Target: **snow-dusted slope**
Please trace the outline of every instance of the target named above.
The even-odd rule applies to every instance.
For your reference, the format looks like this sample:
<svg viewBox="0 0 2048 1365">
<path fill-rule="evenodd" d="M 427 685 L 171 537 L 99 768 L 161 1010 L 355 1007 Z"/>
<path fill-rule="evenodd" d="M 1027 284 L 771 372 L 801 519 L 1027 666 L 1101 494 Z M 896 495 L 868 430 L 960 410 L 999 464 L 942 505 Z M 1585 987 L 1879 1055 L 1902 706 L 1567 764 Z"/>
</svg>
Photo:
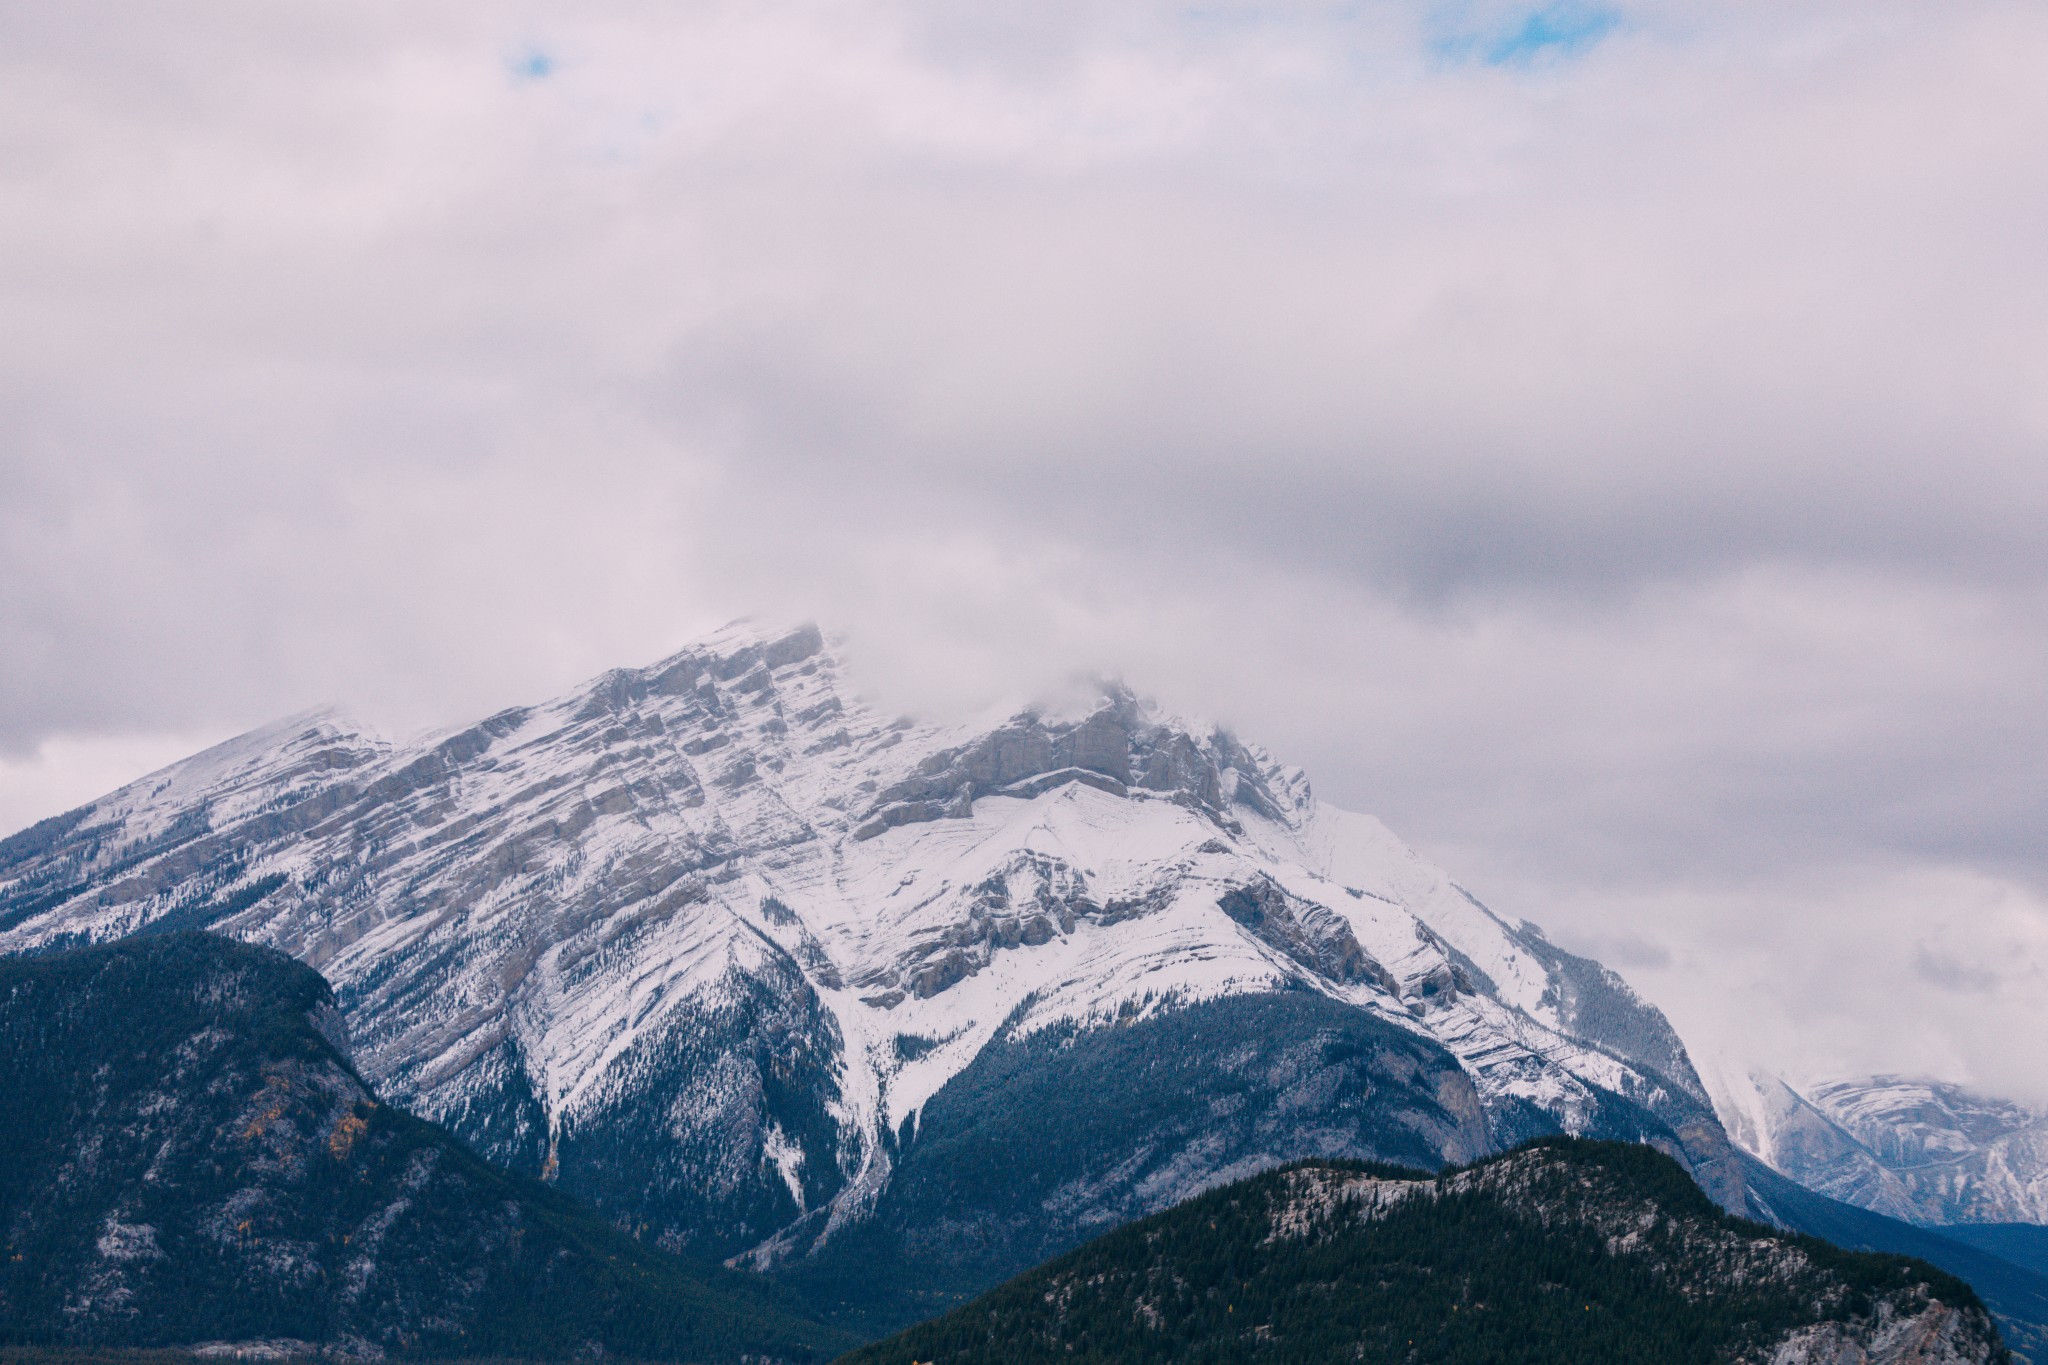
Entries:
<svg viewBox="0 0 2048 1365">
<path fill-rule="evenodd" d="M 1370 1088 L 1416 1087 L 1409 1126 L 1439 1158 L 1470 1156 L 1534 1130 L 1638 1130 L 1685 1149 L 1710 1182 L 1727 1147 L 1677 1036 L 1614 975 L 1489 912 L 1372 820 L 1321 805 L 1303 775 L 1219 731 L 1175 721 L 1114 687 L 1075 716 L 1027 712 L 996 723 L 937 729 L 874 714 L 843 687 L 834 655 L 814 628 L 766 633 L 738 625 L 649 668 L 612 672 L 567 696 L 418 744 L 390 746 L 322 713 L 245 736 L 0 843 L 0 949 L 207 925 L 286 949 L 334 981 L 371 1081 L 511 1164 L 563 1180 L 671 1246 L 767 1261 L 816 1250 L 877 1207 L 935 1095 L 960 1092 L 971 1064 L 1038 1037 L 1072 1038 L 1247 997 L 1310 996 L 1412 1045 L 1371 1045 Z M 1273 1074 L 1260 1081 L 1274 1106 L 1238 1162 L 1278 1153 L 1271 1114 L 1329 1117 L 1345 1097 Z M 1192 1156 L 1132 1197 L 1157 1202 L 1217 1173 Z M 1399 1146 L 1354 1126 L 1325 1141 L 1369 1151 Z"/>
<path fill-rule="evenodd" d="M 1818 1193 L 1895 1218 L 1932 1226 L 1963 1223 L 2048 1223 L 2048 1115 L 1946 1083 L 1889 1076 L 1828 1081 L 1797 1090 L 1780 1078 L 1759 1073 L 1714 1078 L 1713 1096 L 1731 1138 L 1762 1161 Z"/>
</svg>

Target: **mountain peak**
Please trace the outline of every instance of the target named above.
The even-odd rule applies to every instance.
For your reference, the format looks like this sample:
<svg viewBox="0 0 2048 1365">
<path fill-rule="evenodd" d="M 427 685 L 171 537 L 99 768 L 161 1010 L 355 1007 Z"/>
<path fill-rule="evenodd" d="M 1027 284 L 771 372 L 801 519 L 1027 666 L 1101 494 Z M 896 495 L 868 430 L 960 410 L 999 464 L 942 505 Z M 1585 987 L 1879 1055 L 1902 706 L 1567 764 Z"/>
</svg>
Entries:
<svg viewBox="0 0 2048 1365">
<path fill-rule="evenodd" d="M 750 662 L 758 659 L 772 668 L 799 662 L 824 650 L 827 645 L 821 628 L 813 621 L 783 621 L 748 616 L 738 618 L 690 642 L 664 663 L 672 663 L 689 657 L 717 659 L 732 662 L 744 657 Z"/>
<path fill-rule="evenodd" d="M 854 1229 L 910 1218 L 927 1172 L 1001 1068 L 1038 1068 L 1053 1041 L 1131 1039 L 1139 1023 L 1195 1049 L 1191 1072 L 1158 1131 L 1100 1127 L 1074 1175 L 1090 1218 L 1147 1211 L 1230 1172 L 1304 1154 L 1305 1133 L 1354 1156 L 1385 1154 L 1396 1130 L 1360 1124 L 1358 1086 L 1408 1109 L 1397 1141 L 1444 1160 L 1555 1129 L 1652 1137 L 1707 1171 L 1726 1149 L 1675 1033 L 1611 973 L 1495 916 L 1377 823 L 1317 802 L 1304 775 L 1224 730 L 1171 716 L 1114 681 L 1074 707 L 1040 706 L 950 727 L 883 716 L 851 691 L 817 626 L 734 623 L 647 666 L 612 671 L 558 697 L 407 744 L 385 745 L 321 721 L 246 735 L 162 789 L 145 785 L 0 850 L 0 950 L 202 927 L 285 949 L 331 978 L 371 1082 L 518 1169 L 560 1180 L 679 1250 L 772 1264 L 833 1254 Z M 1042 1247 L 1087 1227 L 1049 1190 L 1014 1245 Z M 1225 1082 L 1230 1058 L 1257 1057 L 1257 1073 Z"/>
</svg>

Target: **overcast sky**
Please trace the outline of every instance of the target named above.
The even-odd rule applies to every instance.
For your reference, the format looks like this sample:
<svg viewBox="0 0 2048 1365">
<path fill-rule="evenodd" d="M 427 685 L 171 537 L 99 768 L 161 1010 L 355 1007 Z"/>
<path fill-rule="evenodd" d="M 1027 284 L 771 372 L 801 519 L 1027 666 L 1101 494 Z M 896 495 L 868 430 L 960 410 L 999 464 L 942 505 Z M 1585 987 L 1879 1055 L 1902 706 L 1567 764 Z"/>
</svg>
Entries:
<svg viewBox="0 0 2048 1365">
<path fill-rule="evenodd" d="M 888 704 L 936 717 L 1103 669 L 1304 764 L 1325 798 L 1378 814 L 1492 904 L 1616 965 L 1700 1042 L 1795 1073 L 1925 1071 L 2048 1102 L 2048 9 L 2036 1 L 1742 0 L 1597 4 L 866 0 L 98 4 L 0 3 L 0 827 L 27 825 L 224 735 L 329 699 L 398 734 L 544 696 L 742 613 L 814 618 L 851 638 L 864 682 Z"/>
</svg>

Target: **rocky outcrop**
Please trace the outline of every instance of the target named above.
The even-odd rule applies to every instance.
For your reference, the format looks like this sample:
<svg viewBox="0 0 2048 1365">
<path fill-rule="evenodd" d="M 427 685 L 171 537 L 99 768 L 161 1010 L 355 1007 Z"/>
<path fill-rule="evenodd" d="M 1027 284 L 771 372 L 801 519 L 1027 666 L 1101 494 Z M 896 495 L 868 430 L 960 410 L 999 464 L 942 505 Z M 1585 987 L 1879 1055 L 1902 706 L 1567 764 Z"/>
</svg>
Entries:
<svg viewBox="0 0 2048 1365">
<path fill-rule="evenodd" d="M 1328 908 L 1293 898 L 1268 878 L 1230 889 L 1219 899 L 1219 906 L 1234 921 L 1250 930 L 1255 937 L 1293 960 L 1334 981 L 1350 984 L 1372 982 L 1391 995 L 1400 995 L 1400 984 L 1362 948 L 1348 921 Z M 1455 988 L 1460 975 L 1454 964 L 1447 963 L 1417 983 L 1417 994 L 1425 999 Z"/>
<path fill-rule="evenodd" d="M 1935 1301 L 1914 1312 L 1902 1313 L 1889 1302 L 1880 1302 L 1872 1314 L 1849 1323 L 1827 1323 L 1797 1330 L 1778 1343 L 1769 1357 L 1770 1365 L 1954 1365 L 1991 1359 L 1981 1339 L 1981 1325 L 1966 1312 Z"/>
<path fill-rule="evenodd" d="M 1201 808 L 1226 825 L 1234 825 L 1231 807 L 1242 806 L 1272 819 L 1281 816 L 1286 800 L 1273 790 L 1287 776 L 1220 730 L 1200 737 L 1156 720 L 1129 690 L 1114 685 L 1105 691 L 1105 704 L 1079 719 L 1056 720 L 1028 711 L 990 732 L 931 754 L 909 775 L 878 794 L 854 837 L 866 839 L 899 825 L 965 815 L 976 797 L 996 795 L 1030 798 L 1071 782 L 1123 796 L 1138 791 L 1172 797 Z"/>
</svg>

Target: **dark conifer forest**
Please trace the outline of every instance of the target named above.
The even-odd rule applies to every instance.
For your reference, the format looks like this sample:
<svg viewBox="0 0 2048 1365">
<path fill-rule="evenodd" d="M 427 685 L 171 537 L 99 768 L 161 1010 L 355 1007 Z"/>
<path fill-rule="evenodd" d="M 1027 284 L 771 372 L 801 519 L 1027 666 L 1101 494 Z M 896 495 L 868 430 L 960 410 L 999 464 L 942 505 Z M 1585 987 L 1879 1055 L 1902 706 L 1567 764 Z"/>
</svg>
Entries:
<svg viewBox="0 0 2048 1365">
<path fill-rule="evenodd" d="M 1104 1237 L 942 1318 L 850 1355 L 845 1365 L 905 1365 L 913 1361 L 995 1365 L 1322 1365 L 1325 1361 L 1428 1362 L 1432 1365 L 1563 1365 L 1570 1362 L 1706 1365 L 1743 1359 L 1798 1330 L 1945 1305 L 1985 1343 L 1985 1359 L 2005 1359 L 1975 1294 L 1958 1279 L 1902 1257 L 1852 1252 L 1729 1217 L 1711 1203 L 1676 1163 L 1644 1146 L 1549 1138 L 1459 1172 L 1426 1173 L 1354 1163 L 1309 1162 L 1226 1187 Z M 1417 1191 L 1370 1215 L 1332 1191 L 1353 1180 L 1402 1182 Z"/>
</svg>

